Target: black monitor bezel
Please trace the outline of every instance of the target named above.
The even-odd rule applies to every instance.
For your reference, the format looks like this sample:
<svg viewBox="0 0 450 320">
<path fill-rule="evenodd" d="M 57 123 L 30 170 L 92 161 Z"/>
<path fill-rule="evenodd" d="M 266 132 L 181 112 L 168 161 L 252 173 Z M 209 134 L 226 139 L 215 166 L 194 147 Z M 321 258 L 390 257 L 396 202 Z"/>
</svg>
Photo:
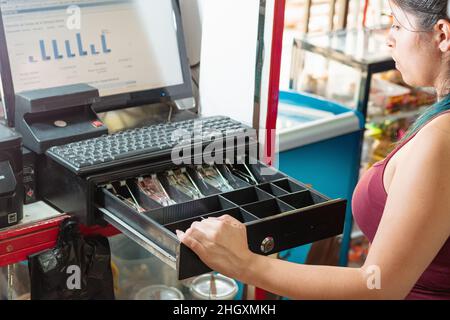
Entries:
<svg viewBox="0 0 450 320">
<path fill-rule="evenodd" d="M 138 91 L 101 97 L 99 101 L 92 106 L 93 110 L 97 113 L 125 109 L 132 107 L 161 103 L 166 103 L 181 99 L 192 98 L 193 96 L 191 77 L 191 73 L 184 36 L 184 32 L 182 23 L 181 12 L 178 0 L 171 0 L 174 14 L 177 26 L 177 37 L 180 61 L 182 69 L 183 83 L 178 85 L 141 91 Z M 15 108 L 14 103 L 15 93 L 7 47 L 6 38 L 2 16 L 0 7 L 0 69 L 2 78 L 5 103 L 8 121 L 13 125 Z"/>
</svg>

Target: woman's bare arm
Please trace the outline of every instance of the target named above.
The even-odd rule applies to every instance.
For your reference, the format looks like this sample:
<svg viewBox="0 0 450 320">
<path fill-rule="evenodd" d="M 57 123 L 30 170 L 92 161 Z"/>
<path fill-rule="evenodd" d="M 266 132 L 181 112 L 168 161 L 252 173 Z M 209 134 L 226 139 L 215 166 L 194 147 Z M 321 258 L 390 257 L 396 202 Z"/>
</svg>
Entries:
<svg viewBox="0 0 450 320">
<path fill-rule="evenodd" d="M 280 295 L 298 299 L 403 299 L 410 291 L 421 275 L 437 254 L 450 235 L 450 134 L 445 135 L 430 126 L 430 129 L 426 128 L 415 138 L 414 156 L 403 160 L 397 167 L 389 188 L 389 195 L 383 216 L 365 264 L 362 268 L 347 268 L 301 265 L 257 255 L 249 251 L 246 242 L 245 227 L 231 217 L 224 217 L 217 219 L 210 219 L 195 224 L 184 234 L 179 233 L 182 241 L 196 252 L 203 261 L 215 270 L 244 282 L 251 284 Z M 374 270 L 381 270 L 381 289 L 369 289 L 367 282 L 371 283 Z"/>
</svg>

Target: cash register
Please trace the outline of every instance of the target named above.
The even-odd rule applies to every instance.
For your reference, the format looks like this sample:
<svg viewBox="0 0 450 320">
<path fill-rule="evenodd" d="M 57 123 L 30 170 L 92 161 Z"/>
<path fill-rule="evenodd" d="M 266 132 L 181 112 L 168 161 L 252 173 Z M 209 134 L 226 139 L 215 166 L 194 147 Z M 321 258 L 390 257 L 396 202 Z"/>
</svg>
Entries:
<svg viewBox="0 0 450 320">
<path fill-rule="evenodd" d="M 177 270 L 180 280 L 210 271 L 197 256 L 177 239 L 175 230 L 185 230 L 195 221 L 228 214 L 246 224 L 249 248 L 254 252 L 267 255 L 342 233 L 347 202 L 342 199 L 332 199 L 257 160 L 258 142 L 250 127 L 225 116 L 203 117 L 189 110 L 195 107 L 178 1 L 98 1 L 80 2 L 82 21 L 78 28 L 68 28 L 66 6 L 43 0 L 40 4 L 8 1 L 1 5 L 16 97 L 16 125 L 25 138 L 24 145 L 37 153 L 38 190 L 43 201 L 89 225 L 109 223 Z M 127 117 L 129 109 L 138 114 L 139 121 L 119 131 L 102 119 Z M 164 117 L 152 117 L 154 110 L 166 110 Z"/>
</svg>

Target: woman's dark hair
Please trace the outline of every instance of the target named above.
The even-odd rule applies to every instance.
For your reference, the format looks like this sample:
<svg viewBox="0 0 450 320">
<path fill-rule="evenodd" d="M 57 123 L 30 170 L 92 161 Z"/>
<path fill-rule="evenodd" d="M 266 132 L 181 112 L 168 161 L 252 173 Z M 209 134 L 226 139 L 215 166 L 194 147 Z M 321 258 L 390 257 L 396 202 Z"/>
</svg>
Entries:
<svg viewBox="0 0 450 320">
<path fill-rule="evenodd" d="M 450 20 L 448 10 L 449 0 L 392 0 L 397 6 L 406 12 L 416 17 L 418 24 L 416 27 L 422 31 L 431 31 L 437 22 L 441 19 Z M 441 101 L 432 106 L 414 123 L 400 142 L 401 143 L 414 134 L 429 121 L 443 112 L 450 110 L 450 94 L 445 97 L 441 97 Z M 446 79 L 444 79 L 444 92 L 448 89 L 447 87 L 450 80 L 450 73 Z"/>
<path fill-rule="evenodd" d="M 414 15 L 416 17 L 419 24 L 417 27 L 424 31 L 431 31 L 434 25 L 441 19 L 450 19 L 447 11 L 448 7 L 448 0 L 392 0 L 398 7 L 409 13 Z"/>
</svg>

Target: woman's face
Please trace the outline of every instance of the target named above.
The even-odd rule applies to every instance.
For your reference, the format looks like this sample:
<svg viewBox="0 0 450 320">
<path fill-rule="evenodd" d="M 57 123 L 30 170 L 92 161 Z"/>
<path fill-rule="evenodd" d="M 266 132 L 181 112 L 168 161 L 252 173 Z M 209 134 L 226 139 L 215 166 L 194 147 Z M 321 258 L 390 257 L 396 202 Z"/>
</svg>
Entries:
<svg viewBox="0 0 450 320">
<path fill-rule="evenodd" d="M 406 12 L 389 0 L 391 6 L 393 18 L 393 23 L 387 39 L 387 44 L 391 49 L 392 56 L 396 63 L 396 67 L 401 73 L 404 81 L 411 86 L 422 86 L 427 87 L 434 86 L 439 73 L 439 69 L 441 58 L 439 47 L 433 44 L 433 32 L 416 32 L 421 30 L 414 15 Z"/>
</svg>

